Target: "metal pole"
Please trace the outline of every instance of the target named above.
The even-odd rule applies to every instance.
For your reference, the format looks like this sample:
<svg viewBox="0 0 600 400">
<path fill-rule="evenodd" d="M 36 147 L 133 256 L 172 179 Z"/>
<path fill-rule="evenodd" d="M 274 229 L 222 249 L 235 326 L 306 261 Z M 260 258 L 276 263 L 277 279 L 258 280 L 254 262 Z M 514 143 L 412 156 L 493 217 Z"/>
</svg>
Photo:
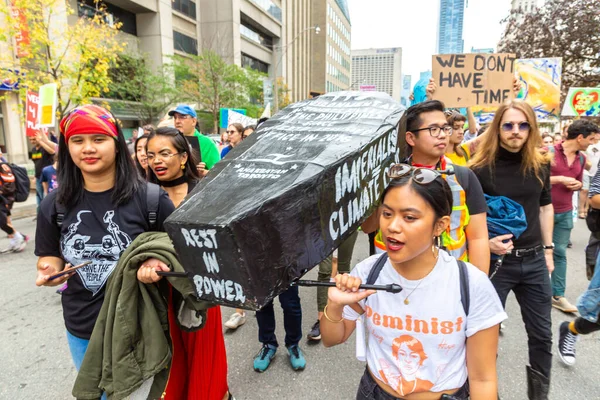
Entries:
<svg viewBox="0 0 600 400">
<path fill-rule="evenodd" d="M 274 69 L 274 79 L 273 86 L 274 94 L 273 115 L 277 113 L 279 110 L 279 105 L 278 82 L 278 69 L 280 62 L 278 54 L 278 47 L 274 45 L 275 59 L 276 61 Z"/>
</svg>

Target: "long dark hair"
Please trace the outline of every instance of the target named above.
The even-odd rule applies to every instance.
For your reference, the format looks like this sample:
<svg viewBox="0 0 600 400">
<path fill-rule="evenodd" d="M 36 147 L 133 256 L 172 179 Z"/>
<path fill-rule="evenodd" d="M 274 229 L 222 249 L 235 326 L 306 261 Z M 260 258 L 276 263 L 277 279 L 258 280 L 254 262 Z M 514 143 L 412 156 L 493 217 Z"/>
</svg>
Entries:
<svg viewBox="0 0 600 400">
<path fill-rule="evenodd" d="M 434 211 L 436 216 L 436 220 L 445 216 L 451 216 L 453 200 L 451 190 L 445 179 L 439 176 L 429 184 L 421 184 L 414 182 L 410 174 L 398 178 L 392 179 L 388 186 L 383 191 L 381 199 L 381 204 L 383 204 L 386 196 L 390 191 L 391 189 L 410 185 L 413 190 L 424 200 L 429 204 Z"/>
<path fill-rule="evenodd" d="M 119 123 L 117 121 L 116 126 L 118 135 L 115 142 L 116 148 L 116 158 L 115 181 L 112 196 L 112 201 L 114 205 L 121 205 L 128 202 L 132 197 L 143 185 L 143 181 L 138 176 Z M 57 189 L 57 202 L 63 205 L 67 208 L 73 207 L 82 200 L 84 192 L 84 180 L 81 171 L 74 163 L 69 152 L 68 145 L 65 139 L 65 134 L 61 134 L 59 139 L 58 160 L 58 180 L 60 183 Z M 116 119 L 111 112 L 112 117 L 116 122 Z"/>
<path fill-rule="evenodd" d="M 142 166 L 140 162 L 137 157 L 137 150 L 138 142 L 143 139 L 148 139 L 149 135 L 142 135 L 135 140 L 134 145 L 134 152 L 133 157 L 136 168 L 143 179 L 147 180 L 147 172 Z M 153 127 L 152 130 L 153 132 Z M 149 164 L 148 167 L 149 169 Z"/>
<path fill-rule="evenodd" d="M 149 135 L 148 136 L 148 141 L 146 147 L 147 148 L 148 144 L 153 137 L 160 136 L 169 137 L 172 145 L 174 146 L 178 153 L 187 153 L 187 159 L 184 170 L 184 175 L 188 184 L 199 180 L 200 176 L 197 170 L 196 165 L 198 164 L 198 160 L 191 150 L 190 146 L 182 132 L 181 132 L 175 128 L 169 127 L 161 127 Z M 161 181 L 157 177 L 148 163 L 148 181 L 160 185 Z"/>
</svg>

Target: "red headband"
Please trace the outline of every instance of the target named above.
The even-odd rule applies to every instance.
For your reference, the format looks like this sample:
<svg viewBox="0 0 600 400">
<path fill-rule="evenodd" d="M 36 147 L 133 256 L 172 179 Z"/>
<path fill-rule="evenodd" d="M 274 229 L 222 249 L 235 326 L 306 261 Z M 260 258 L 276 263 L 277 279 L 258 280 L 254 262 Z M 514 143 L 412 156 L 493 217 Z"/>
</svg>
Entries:
<svg viewBox="0 0 600 400">
<path fill-rule="evenodd" d="M 106 110 L 98 105 L 81 105 L 74 109 L 60 121 L 60 131 L 65 137 L 67 143 L 72 135 L 89 134 L 104 134 L 117 139 L 118 133 L 115 118 Z"/>
</svg>

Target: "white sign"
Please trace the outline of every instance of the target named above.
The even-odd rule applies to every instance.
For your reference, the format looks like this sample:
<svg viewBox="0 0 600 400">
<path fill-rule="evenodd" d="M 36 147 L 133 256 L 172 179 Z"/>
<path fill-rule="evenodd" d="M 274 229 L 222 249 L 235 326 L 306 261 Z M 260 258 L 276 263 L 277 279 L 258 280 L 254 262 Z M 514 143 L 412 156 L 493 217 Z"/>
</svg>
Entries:
<svg viewBox="0 0 600 400">
<path fill-rule="evenodd" d="M 234 111 L 230 109 L 228 113 L 228 125 L 230 125 L 234 123 L 239 123 L 243 125 L 245 127 L 247 127 L 251 125 L 256 125 L 257 121 L 256 119 L 248 117 L 247 116 L 240 113 Z"/>
</svg>

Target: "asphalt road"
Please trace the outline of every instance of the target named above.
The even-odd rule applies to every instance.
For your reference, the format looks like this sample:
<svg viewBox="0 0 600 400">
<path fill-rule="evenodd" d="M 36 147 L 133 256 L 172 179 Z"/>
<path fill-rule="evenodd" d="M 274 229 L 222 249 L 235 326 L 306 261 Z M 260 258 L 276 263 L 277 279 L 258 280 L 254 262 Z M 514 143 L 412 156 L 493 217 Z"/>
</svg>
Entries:
<svg viewBox="0 0 600 400">
<path fill-rule="evenodd" d="M 0 399 L 69 399 L 76 373 L 71 361 L 66 341 L 59 296 L 50 288 L 37 288 L 34 284 L 36 258 L 33 253 L 34 241 L 21 254 L 0 254 L 0 269 L 3 274 L 0 293 L 0 331 L 2 335 L 0 347 L 3 363 L 0 374 Z M 354 357 L 354 336 L 346 344 L 328 349 L 320 345 L 308 345 L 304 339 L 301 344 L 307 359 L 307 369 L 297 373 L 290 368 L 285 347 L 281 347 L 273 363 L 264 374 L 253 372 L 252 361 L 259 348 L 256 322 L 253 313 L 249 313 L 248 322 L 237 331 L 225 334 L 229 364 L 229 379 L 231 390 L 238 400 L 323 399 L 354 399 L 360 377 L 365 366 Z M 554 356 L 551 399 L 600 399 L 600 342 L 598 333 L 581 338 L 577 346 L 577 364 L 573 367 L 566 367 Z M 506 400 L 526 400 L 525 366 L 527 362 L 526 336 L 515 299 L 511 294 L 507 305 L 508 319 L 500 341 L 498 365 L 501 399 Z M 578 221 L 572 235 L 574 247 L 569 250 L 567 297 L 573 302 L 588 287 L 585 275 L 583 250 L 587 242 L 588 233 L 583 221 Z M 316 318 L 316 306 L 315 289 L 300 288 L 304 313 L 303 326 L 306 335 Z M 368 257 L 368 248 L 366 235 L 360 235 L 356 245 L 354 263 Z M 17 229 L 34 237 L 35 224 L 29 218 L 16 221 Z M 554 309 L 552 314 L 556 341 L 558 324 L 572 318 Z M 278 336 L 282 343 L 284 335 L 281 309 L 276 307 Z M 8 247 L 7 239 L 0 239 L 0 249 Z M 223 320 L 227 319 L 232 310 L 223 309 Z M 316 278 L 316 269 L 308 273 L 308 278 Z"/>
</svg>

